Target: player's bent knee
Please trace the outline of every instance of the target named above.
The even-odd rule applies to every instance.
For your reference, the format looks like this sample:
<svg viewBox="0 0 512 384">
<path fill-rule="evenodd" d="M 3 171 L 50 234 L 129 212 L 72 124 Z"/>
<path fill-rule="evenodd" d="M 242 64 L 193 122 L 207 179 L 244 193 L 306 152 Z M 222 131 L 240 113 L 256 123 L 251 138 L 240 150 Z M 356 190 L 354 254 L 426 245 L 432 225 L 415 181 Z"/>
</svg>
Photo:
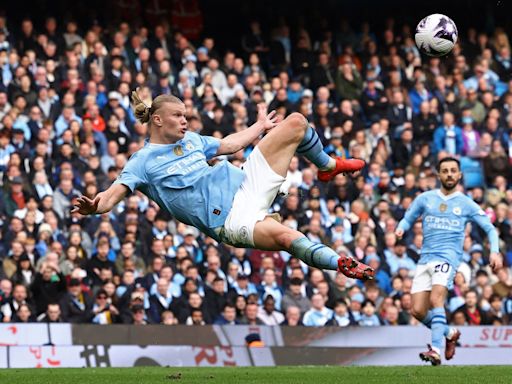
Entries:
<svg viewBox="0 0 512 384">
<path fill-rule="evenodd" d="M 446 299 L 446 294 L 442 292 L 436 292 L 436 290 L 432 290 L 430 297 L 430 303 L 431 307 L 435 308 L 436 307 L 443 307 Z"/>
<path fill-rule="evenodd" d="M 301 114 L 297 112 L 292 112 L 285 120 L 290 126 L 293 131 L 297 134 L 297 137 L 300 141 L 304 136 L 306 131 L 309 125 L 308 120 Z"/>
<path fill-rule="evenodd" d="M 423 308 L 412 307 L 411 309 L 411 313 L 413 317 L 419 320 L 422 320 L 427 314 L 427 310 Z"/>
<path fill-rule="evenodd" d="M 283 234 L 276 235 L 274 238 L 274 240 L 278 246 L 282 249 L 287 249 L 290 247 L 291 241 L 289 234 L 285 233 L 281 233 Z"/>
</svg>

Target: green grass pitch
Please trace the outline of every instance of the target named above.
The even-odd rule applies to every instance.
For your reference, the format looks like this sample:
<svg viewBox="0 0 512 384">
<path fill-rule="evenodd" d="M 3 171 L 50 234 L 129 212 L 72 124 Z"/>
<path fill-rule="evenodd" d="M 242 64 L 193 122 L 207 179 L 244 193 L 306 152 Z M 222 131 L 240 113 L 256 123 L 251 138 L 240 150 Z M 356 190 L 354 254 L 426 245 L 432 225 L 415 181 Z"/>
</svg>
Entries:
<svg viewBox="0 0 512 384">
<path fill-rule="evenodd" d="M 463 384 L 473 383 L 484 384 L 489 383 L 498 384 L 512 383 L 512 366 L 483 366 L 399 367 L 362 367 L 302 366 L 290 367 L 208 368 L 150 367 L 120 368 L 39 369 L 16 369 L 0 370 L 0 383 L 7 384 L 27 383 L 32 384 L 54 383 L 65 384 L 94 384 L 99 383 L 116 384 L 191 383 L 213 384 L 248 383 L 268 384 L 307 383 L 323 384 L 328 383 L 377 383 L 382 384 L 393 383 L 405 383 L 410 384 L 419 383 L 438 384 L 436 383 Z"/>
</svg>

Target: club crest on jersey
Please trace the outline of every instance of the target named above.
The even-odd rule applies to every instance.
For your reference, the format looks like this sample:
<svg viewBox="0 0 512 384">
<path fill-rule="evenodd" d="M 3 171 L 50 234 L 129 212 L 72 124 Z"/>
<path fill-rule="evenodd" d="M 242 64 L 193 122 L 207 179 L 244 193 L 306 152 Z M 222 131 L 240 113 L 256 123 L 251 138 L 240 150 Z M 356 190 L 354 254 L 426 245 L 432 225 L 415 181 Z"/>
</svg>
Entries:
<svg viewBox="0 0 512 384">
<path fill-rule="evenodd" d="M 447 205 L 445 203 L 441 203 L 439 207 L 440 212 L 444 213 L 447 209 Z"/>
<path fill-rule="evenodd" d="M 461 215 L 461 209 L 460 207 L 456 207 L 453 209 L 453 213 L 456 215 Z"/>
<path fill-rule="evenodd" d="M 191 151 L 194 149 L 194 144 L 193 146 L 192 142 L 186 142 L 185 146 L 186 150 Z"/>
<path fill-rule="evenodd" d="M 184 154 L 183 149 L 181 145 L 178 145 L 173 148 L 173 150 L 174 154 L 178 156 L 182 156 Z"/>
</svg>

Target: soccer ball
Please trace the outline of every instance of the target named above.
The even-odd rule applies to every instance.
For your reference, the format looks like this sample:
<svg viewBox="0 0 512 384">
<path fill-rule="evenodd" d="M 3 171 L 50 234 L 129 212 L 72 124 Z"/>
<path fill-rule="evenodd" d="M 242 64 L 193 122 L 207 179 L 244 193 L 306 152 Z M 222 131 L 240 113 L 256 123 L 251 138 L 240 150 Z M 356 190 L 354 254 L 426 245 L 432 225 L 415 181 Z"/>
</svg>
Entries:
<svg viewBox="0 0 512 384">
<path fill-rule="evenodd" d="M 416 44 L 420 51 L 429 56 L 438 57 L 443 56 L 450 52 L 457 41 L 458 35 L 457 28 L 453 20 L 446 16 L 441 14 L 433 14 L 426 17 L 420 21 L 416 28 L 415 39 Z"/>
</svg>

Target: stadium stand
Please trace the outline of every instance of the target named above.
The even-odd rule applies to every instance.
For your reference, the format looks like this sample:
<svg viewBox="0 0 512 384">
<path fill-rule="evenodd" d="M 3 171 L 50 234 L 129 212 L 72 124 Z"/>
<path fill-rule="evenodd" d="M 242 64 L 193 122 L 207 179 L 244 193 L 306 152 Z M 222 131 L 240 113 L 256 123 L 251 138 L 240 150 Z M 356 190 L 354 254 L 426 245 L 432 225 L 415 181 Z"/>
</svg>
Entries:
<svg viewBox="0 0 512 384">
<path fill-rule="evenodd" d="M 273 26 L 254 18 L 232 47 L 218 46 L 219 37 L 201 32 L 205 13 L 192 1 L 193 12 L 171 11 L 172 22 L 151 19 L 146 8 L 146 23 L 128 23 L 122 15 L 142 10 L 118 9 L 120 22 L 80 21 L 76 18 L 11 19 L 8 12 L 0 15 L 0 226 L 0 320 L 4 322 L 59 322 L 109 324 L 216 324 L 303 325 L 331 325 L 336 326 L 417 325 L 411 314 L 411 278 L 421 251 L 421 227 L 416 225 L 403 241 L 397 241 L 393 230 L 416 194 L 436 187 L 434 164 L 446 155 L 461 157 L 465 190 L 491 218 L 499 233 L 506 266 L 494 275 L 488 266 L 488 248 L 476 226 L 467 229 L 463 262 L 449 296 L 450 323 L 461 325 L 512 325 L 512 196 L 510 168 L 512 156 L 512 62 L 508 34 L 498 26 L 490 32 L 469 28 L 459 31 L 462 42 L 444 59 L 422 57 L 414 44 L 410 25 L 390 21 L 376 31 L 367 21 L 353 26 L 345 19 L 338 25 L 321 29 L 289 24 L 285 19 Z M 142 146 L 148 128 L 136 121 L 130 107 L 129 93 L 138 86 L 143 101 L 170 92 L 185 101 L 190 131 L 220 137 L 242 130 L 255 121 L 256 104 L 263 101 L 283 116 L 298 110 L 314 124 L 329 154 L 362 158 L 369 163 L 363 174 L 355 178 L 340 176 L 327 185 L 316 181 L 316 169 L 302 158 L 294 159 L 289 168 L 286 191 L 276 199 L 273 208 L 288 226 L 302 230 L 308 238 L 353 256 L 378 270 L 376 281 L 363 284 L 339 274 L 312 269 L 286 253 L 239 249 L 219 244 L 174 219 L 140 193 L 129 196 L 110 213 L 86 218 L 69 211 L 79 195 L 93 196 L 114 181 L 130 155 Z M 224 159 L 241 166 L 251 147 Z"/>
</svg>

